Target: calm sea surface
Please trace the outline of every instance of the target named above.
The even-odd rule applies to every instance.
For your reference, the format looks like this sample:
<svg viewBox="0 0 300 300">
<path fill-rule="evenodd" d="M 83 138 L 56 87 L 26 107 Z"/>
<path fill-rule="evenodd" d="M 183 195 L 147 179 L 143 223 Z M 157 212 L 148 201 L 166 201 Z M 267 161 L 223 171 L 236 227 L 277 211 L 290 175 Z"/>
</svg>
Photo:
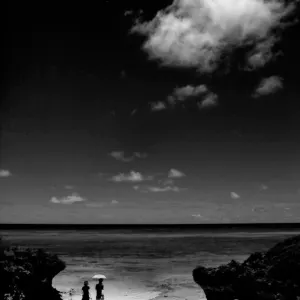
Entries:
<svg viewBox="0 0 300 300">
<path fill-rule="evenodd" d="M 171 232 L 155 230 L 136 231 L 132 230 L 83 230 L 79 231 L 73 230 L 30 230 L 26 231 L 8 230 L 0 232 L 6 241 L 14 245 L 43 248 L 56 254 L 67 263 L 67 268 L 56 277 L 68 276 L 73 278 L 72 284 L 76 285 L 89 278 L 95 273 L 104 273 L 108 278 L 115 279 L 130 278 L 137 281 L 142 281 L 149 286 L 156 286 L 158 282 L 162 282 L 169 279 L 174 281 L 176 277 L 180 276 L 180 282 L 187 285 L 192 283 L 192 271 L 197 265 L 216 266 L 234 259 L 242 262 L 251 252 L 266 250 L 286 238 L 299 233 L 300 232 L 219 232 L 209 232 L 183 231 Z"/>
</svg>

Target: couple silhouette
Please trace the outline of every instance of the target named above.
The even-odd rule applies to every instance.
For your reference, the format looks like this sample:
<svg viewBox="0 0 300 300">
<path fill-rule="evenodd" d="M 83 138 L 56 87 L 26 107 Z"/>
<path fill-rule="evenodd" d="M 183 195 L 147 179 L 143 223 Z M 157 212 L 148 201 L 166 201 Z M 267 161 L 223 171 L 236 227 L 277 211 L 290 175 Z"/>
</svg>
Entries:
<svg viewBox="0 0 300 300">
<path fill-rule="evenodd" d="M 103 290 L 104 288 L 103 283 L 103 279 L 99 279 L 99 281 L 96 285 L 95 287 L 96 291 L 96 300 L 104 300 Z M 83 293 L 82 298 L 82 300 L 90 300 L 90 296 L 89 292 L 90 288 L 88 284 L 88 281 L 86 281 L 85 280 L 84 285 L 82 288 Z"/>
</svg>

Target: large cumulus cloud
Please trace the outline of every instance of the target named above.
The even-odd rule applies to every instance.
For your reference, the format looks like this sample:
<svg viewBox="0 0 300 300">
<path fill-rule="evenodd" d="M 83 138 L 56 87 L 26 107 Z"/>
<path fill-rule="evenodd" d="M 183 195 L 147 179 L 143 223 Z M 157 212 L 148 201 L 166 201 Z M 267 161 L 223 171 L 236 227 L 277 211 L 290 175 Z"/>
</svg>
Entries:
<svg viewBox="0 0 300 300">
<path fill-rule="evenodd" d="M 246 62 L 245 68 L 255 69 L 263 66 L 269 61 L 276 56 L 272 49 L 275 43 L 280 40 L 280 34 L 287 25 L 286 18 L 295 8 L 295 4 L 287 4 L 279 0 L 196 0 L 174 0 L 173 4 L 165 9 L 158 12 L 153 20 L 147 22 L 137 21 L 131 31 L 147 36 L 143 47 L 151 59 L 159 59 L 163 65 L 190 67 L 195 67 L 201 72 L 213 72 L 218 66 L 222 55 L 230 56 L 231 51 L 242 46 L 250 46 L 249 51 L 245 56 Z"/>
</svg>

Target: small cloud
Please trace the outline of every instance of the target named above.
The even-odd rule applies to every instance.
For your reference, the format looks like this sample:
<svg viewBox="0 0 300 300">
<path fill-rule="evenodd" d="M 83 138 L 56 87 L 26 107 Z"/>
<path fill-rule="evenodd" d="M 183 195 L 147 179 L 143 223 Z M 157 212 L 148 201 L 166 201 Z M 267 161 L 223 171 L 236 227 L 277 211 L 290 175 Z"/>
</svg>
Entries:
<svg viewBox="0 0 300 300">
<path fill-rule="evenodd" d="M 217 105 L 217 101 L 218 97 L 217 95 L 213 93 L 209 93 L 205 98 L 203 101 L 197 103 L 199 109 L 201 109 Z"/>
<path fill-rule="evenodd" d="M 174 169 L 170 169 L 169 174 L 168 172 L 168 177 L 171 178 L 180 178 L 186 176 L 184 173 L 178 170 Z"/>
<path fill-rule="evenodd" d="M 151 176 L 145 177 L 140 173 L 138 172 L 132 171 L 128 174 L 120 173 L 120 174 L 113 176 L 111 180 L 117 182 L 141 182 L 147 180 L 151 180 L 152 178 Z"/>
<path fill-rule="evenodd" d="M 281 77 L 276 76 L 272 76 L 267 78 L 262 79 L 262 80 L 257 88 L 254 93 L 253 96 L 255 98 L 266 95 L 274 93 L 283 88 L 282 79 Z"/>
<path fill-rule="evenodd" d="M 132 10 L 128 10 L 124 12 L 124 16 L 132 16 L 134 14 L 134 11 Z M 143 10 L 141 9 L 136 12 L 135 13 L 137 16 L 141 16 L 139 15 L 143 14 Z"/>
<path fill-rule="evenodd" d="M 50 200 L 51 203 L 60 204 L 72 204 L 76 202 L 82 202 L 87 200 L 83 198 L 82 197 L 75 193 L 72 194 L 72 195 L 65 197 L 60 198 L 52 197 Z"/>
<path fill-rule="evenodd" d="M 133 109 L 130 114 L 130 116 L 132 116 L 136 114 L 138 110 L 139 109 Z"/>
<path fill-rule="evenodd" d="M 134 159 L 133 155 L 132 157 L 125 157 L 125 155 L 123 151 L 112 151 L 109 155 L 117 160 L 124 162 L 130 162 Z"/>
<path fill-rule="evenodd" d="M 147 154 L 146 153 L 134 152 L 132 156 L 128 157 L 125 157 L 125 155 L 123 151 L 112 151 L 109 155 L 117 160 L 124 162 L 129 162 L 133 161 L 135 157 L 140 158 L 146 158 L 147 156 Z"/>
<path fill-rule="evenodd" d="M 260 189 L 261 190 L 267 190 L 268 188 L 269 187 L 263 184 L 261 184 Z"/>
<path fill-rule="evenodd" d="M 124 12 L 124 16 L 129 16 L 133 14 L 133 10 L 128 10 Z"/>
<path fill-rule="evenodd" d="M 119 203 L 120 202 L 116 200 L 112 200 L 111 203 L 111 205 L 115 205 Z"/>
<path fill-rule="evenodd" d="M 174 186 L 167 186 L 163 187 L 148 187 L 147 190 L 149 190 L 151 192 L 167 192 L 169 191 L 178 192 L 182 190 L 184 190 L 184 189 Z"/>
<path fill-rule="evenodd" d="M 177 88 L 175 88 L 171 96 L 168 98 L 169 102 L 173 103 L 179 101 L 183 101 L 190 97 L 198 96 L 199 95 L 207 92 L 208 91 L 207 87 L 204 84 L 196 86 L 188 85 L 183 87 Z"/>
<path fill-rule="evenodd" d="M 141 159 L 146 158 L 148 157 L 148 154 L 146 153 L 134 152 L 133 155 L 138 158 L 143 158 Z"/>
<path fill-rule="evenodd" d="M 233 192 L 231 192 L 230 195 L 232 199 L 239 199 L 240 197 L 237 193 Z"/>
<path fill-rule="evenodd" d="M 276 60 L 278 56 L 282 55 L 282 51 L 278 51 L 275 53 L 272 52 L 272 49 L 275 44 L 275 43 L 279 41 L 279 39 L 274 37 L 270 37 L 269 40 L 262 41 L 256 44 L 255 46 L 246 56 L 247 65 L 245 66 L 245 70 L 248 71 L 252 71 L 265 66 L 268 62 Z"/>
<path fill-rule="evenodd" d="M 166 106 L 164 102 L 160 101 L 159 102 L 153 103 L 151 103 L 151 110 L 154 111 L 158 111 L 165 110 L 166 108 Z"/>
<path fill-rule="evenodd" d="M 1 169 L 0 172 L 0 177 L 4 177 L 2 178 L 7 177 L 8 177 L 12 176 L 11 172 L 8 170 Z"/>
<path fill-rule="evenodd" d="M 198 218 L 202 218 L 204 217 L 200 214 L 193 214 L 192 217 Z"/>
<path fill-rule="evenodd" d="M 140 187 L 138 185 L 134 185 L 133 188 L 135 190 L 139 190 Z"/>
<path fill-rule="evenodd" d="M 74 186 L 70 185 L 65 185 L 64 188 L 70 190 L 74 189 Z"/>
</svg>

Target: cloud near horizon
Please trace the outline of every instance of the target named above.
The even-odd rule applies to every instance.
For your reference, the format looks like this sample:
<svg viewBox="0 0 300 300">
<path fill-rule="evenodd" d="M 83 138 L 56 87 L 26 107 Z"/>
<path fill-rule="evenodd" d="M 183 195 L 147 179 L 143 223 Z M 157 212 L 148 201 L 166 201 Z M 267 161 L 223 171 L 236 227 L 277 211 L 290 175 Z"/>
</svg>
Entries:
<svg viewBox="0 0 300 300">
<path fill-rule="evenodd" d="M 128 157 L 125 157 L 125 155 L 124 151 L 113 151 L 109 153 L 109 155 L 117 160 L 124 162 L 129 162 L 133 161 L 135 157 L 140 158 L 146 158 L 148 155 L 146 153 L 134 152 L 132 156 Z"/>
<path fill-rule="evenodd" d="M 136 172 L 133 170 L 127 174 L 121 173 L 112 177 L 111 180 L 115 182 L 140 182 L 148 180 L 150 180 L 154 177 L 150 176 L 146 176 L 148 177 L 143 176 L 140 172 Z"/>
<path fill-rule="evenodd" d="M 74 189 L 74 186 L 70 185 L 65 185 L 64 188 L 70 190 Z"/>
<path fill-rule="evenodd" d="M 139 186 L 135 186 L 134 189 L 136 190 L 140 190 L 142 192 L 155 192 L 153 193 L 160 192 L 168 192 L 170 191 L 175 192 L 179 192 L 187 189 L 185 188 L 180 188 L 176 186 L 172 185 L 173 186 L 166 186 L 162 187 L 154 186 L 149 186 L 141 188 Z"/>
<path fill-rule="evenodd" d="M 218 103 L 217 98 L 218 100 L 218 96 L 214 93 L 213 94 L 212 92 L 207 95 L 206 96 L 203 101 L 199 102 L 197 102 L 197 105 L 199 109 L 207 108 L 212 106 L 216 106 Z"/>
<path fill-rule="evenodd" d="M 178 170 L 174 169 L 170 169 L 168 173 L 168 178 L 181 178 L 187 176 L 184 173 Z"/>
<path fill-rule="evenodd" d="M 53 196 L 50 200 L 51 203 L 60 204 L 72 204 L 78 202 L 82 202 L 86 201 L 86 199 L 80 196 L 76 193 L 73 193 L 72 195 L 65 197 L 60 198 L 54 197 Z"/>
<path fill-rule="evenodd" d="M 2 177 L 3 178 L 12 176 L 11 172 L 8 170 L 0 169 L 0 179 Z"/>
<path fill-rule="evenodd" d="M 266 95 L 274 93 L 283 88 L 283 82 L 282 84 L 283 79 L 281 77 L 275 76 L 270 76 L 270 77 L 262 79 L 259 85 L 255 91 L 253 95 L 253 97 L 257 97 Z"/>
<path fill-rule="evenodd" d="M 290 15 L 297 8 L 295 3 L 286 4 L 282 1 L 276 0 L 272 1 L 254 0 L 218 0 L 214 1 L 206 0 L 174 0 L 170 6 L 158 12 L 152 20 L 143 22 L 140 17 L 132 28 L 130 33 L 137 33 L 147 37 L 142 49 L 148 53 L 150 59 L 160 60 L 163 66 L 177 66 L 197 68 L 201 72 L 212 72 L 218 68 L 222 55 L 229 57 L 232 50 L 246 45 L 252 47 L 245 56 L 246 62 L 253 70 L 263 66 L 276 56 L 272 51 L 274 44 L 279 41 L 282 30 L 292 24 L 285 22 L 284 18 Z"/>
<path fill-rule="evenodd" d="M 183 189 L 176 186 L 166 186 L 164 187 L 148 187 L 147 189 L 151 192 L 167 192 L 169 191 L 178 192 L 182 190 L 183 190 Z"/>
<path fill-rule="evenodd" d="M 151 111 L 161 111 L 166 109 L 167 108 L 165 103 L 161 101 L 157 101 L 159 102 L 151 103 Z"/>
<path fill-rule="evenodd" d="M 241 196 L 234 192 L 231 192 L 230 195 L 232 199 L 239 199 L 240 197 Z"/>
</svg>

